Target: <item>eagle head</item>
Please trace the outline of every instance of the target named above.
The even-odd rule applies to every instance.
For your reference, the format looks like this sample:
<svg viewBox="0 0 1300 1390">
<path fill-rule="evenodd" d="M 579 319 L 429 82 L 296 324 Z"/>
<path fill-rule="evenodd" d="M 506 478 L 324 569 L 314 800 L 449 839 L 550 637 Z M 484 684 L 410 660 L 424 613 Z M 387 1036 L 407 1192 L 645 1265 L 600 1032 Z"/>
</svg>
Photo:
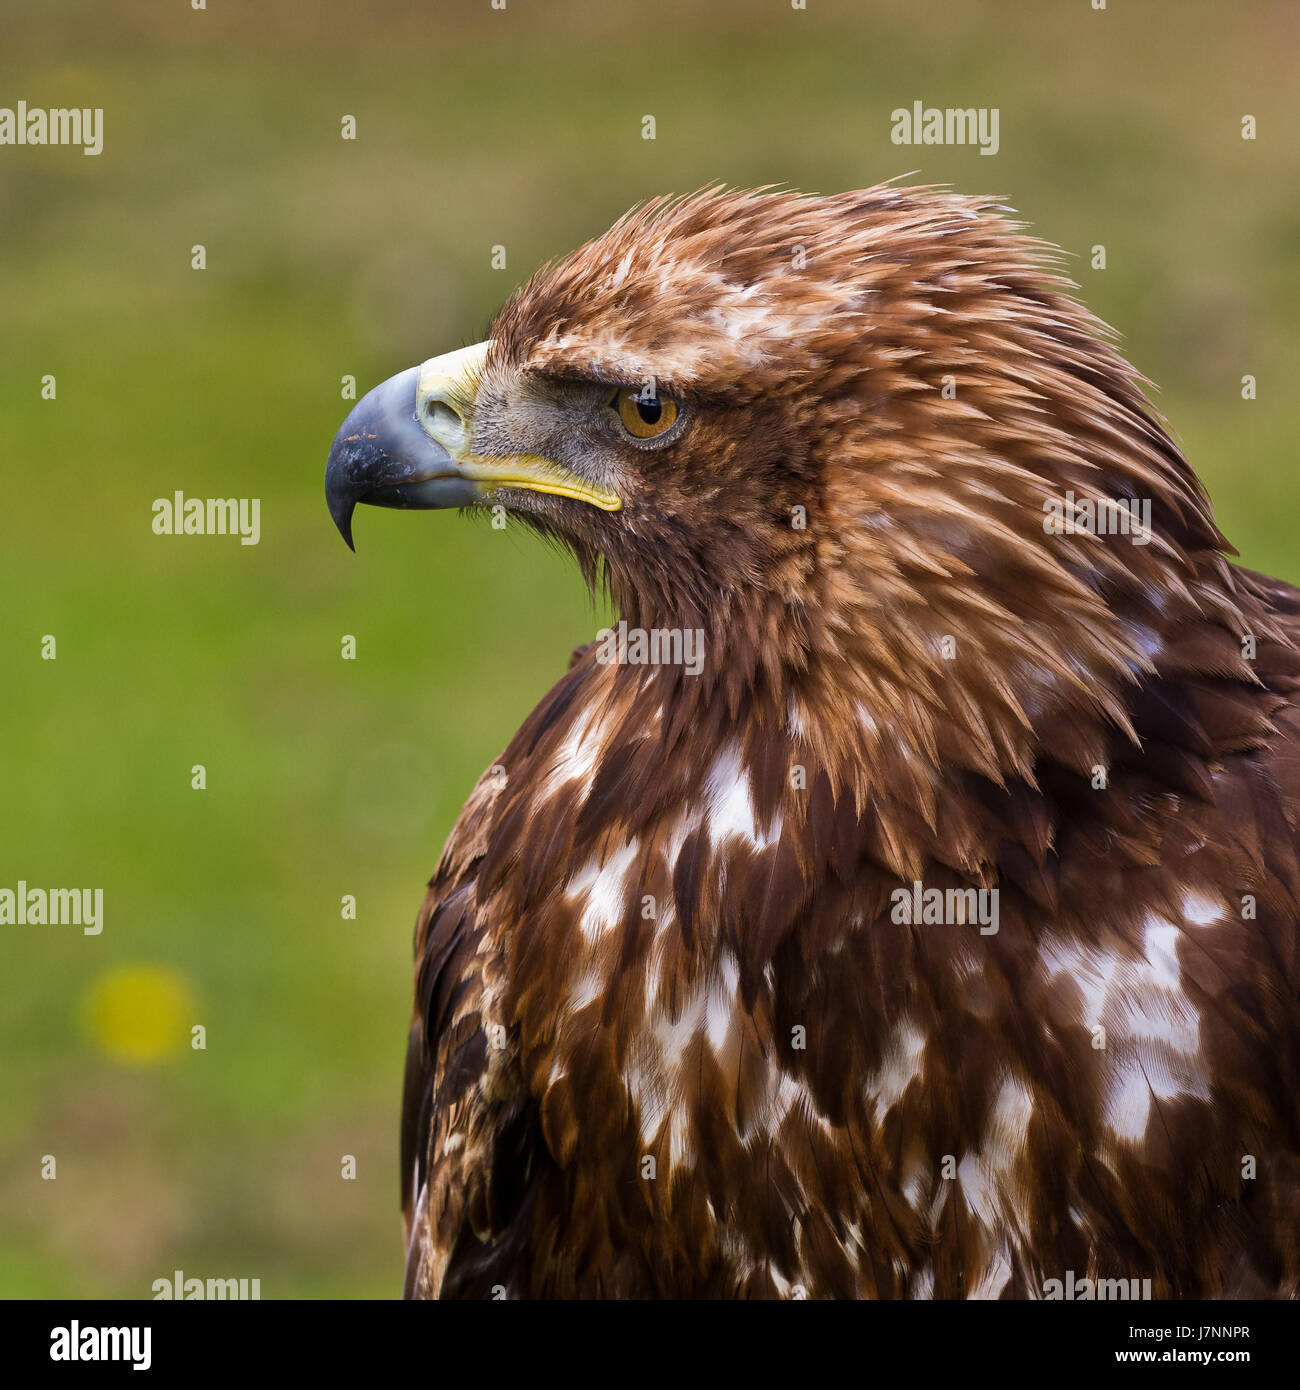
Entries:
<svg viewBox="0 0 1300 1390">
<path fill-rule="evenodd" d="M 854 383 L 837 364 L 864 327 L 862 278 L 838 241 L 851 204 L 781 196 L 703 194 L 684 200 L 662 200 L 625 217 L 602 237 L 534 276 L 499 312 L 487 341 L 431 360 L 392 378 L 362 400 L 344 424 L 331 454 L 326 485 L 333 515 L 348 542 L 356 502 L 405 507 L 500 506 L 572 548 L 594 583 L 603 565 L 614 595 L 646 617 L 713 618 L 739 588 L 791 593 L 806 586 L 815 565 L 816 540 L 802 524 L 820 486 L 825 429 L 840 419 Z M 864 235 L 871 224 L 864 208 L 856 223 Z"/>
</svg>

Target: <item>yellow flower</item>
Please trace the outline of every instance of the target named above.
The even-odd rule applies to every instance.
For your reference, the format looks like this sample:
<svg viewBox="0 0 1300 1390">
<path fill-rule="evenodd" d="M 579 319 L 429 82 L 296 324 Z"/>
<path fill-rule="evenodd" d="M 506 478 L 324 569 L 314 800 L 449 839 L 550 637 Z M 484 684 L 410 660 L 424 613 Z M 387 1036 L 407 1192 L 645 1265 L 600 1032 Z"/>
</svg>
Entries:
<svg viewBox="0 0 1300 1390">
<path fill-rule="evenodd" d="M 90 985 L 82 999 L 82 1020 L 94 1045 L 114 1061 L 142 1066 L 155 1063 L 181 1049 L 195 1020 L 194 997 L 187 980 L 178 972 L 161 966 L 135 965 L 111 969 Z"/>
</svg>

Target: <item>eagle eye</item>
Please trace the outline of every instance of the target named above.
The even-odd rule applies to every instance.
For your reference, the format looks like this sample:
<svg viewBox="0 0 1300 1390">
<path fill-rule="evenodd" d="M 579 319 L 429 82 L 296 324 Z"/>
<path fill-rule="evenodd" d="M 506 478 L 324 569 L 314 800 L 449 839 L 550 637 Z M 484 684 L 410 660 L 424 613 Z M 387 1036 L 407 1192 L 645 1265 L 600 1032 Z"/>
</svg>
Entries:
<svg viewBox="0 0 1300 1390">
<path fill-rule="evenodd" d="M 674 424 L 679 414 L 678 404 L 669 396 L 652 394 L 645 388 L 639 389 L 625 387 L 618 390 L 610 402 L 627 434 L 638 440 L 649 440 L 665 434 Z"/>
</svg>

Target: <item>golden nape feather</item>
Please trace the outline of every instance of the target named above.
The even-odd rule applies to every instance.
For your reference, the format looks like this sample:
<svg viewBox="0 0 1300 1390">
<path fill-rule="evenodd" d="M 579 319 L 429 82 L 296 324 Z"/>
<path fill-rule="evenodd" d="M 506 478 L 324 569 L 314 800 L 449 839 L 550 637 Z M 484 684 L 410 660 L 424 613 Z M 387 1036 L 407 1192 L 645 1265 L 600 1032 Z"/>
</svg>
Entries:
<svg viewBox="0 0 1300 1390">
<path fill-rule="evenodd" d="M 1232 565 L 1205 493 L 1104 327 L 1074 300 L 1051 247 L 1029 238 L 998 204 L 928 188 L 883 187 L 829 197 L 712 190 L 643 207 L 515 292 L 483 343 L 403 372 L 358 404 L 330 455 L 329 505 L 348 538 L 355 504 L 495 507 L 565 546 L 616 607 L 618 625 L 581 650 L 474 790 L 444 850 L 420 914 L 403 1133 L 408 1295 L 426 1297 L 1054 1298 L 1066 1280 L 1139 1280 L 1156 1299 L 1300 1294 L 1300 868 L 1297 846 L 1300 593 Z"/>
</svg>

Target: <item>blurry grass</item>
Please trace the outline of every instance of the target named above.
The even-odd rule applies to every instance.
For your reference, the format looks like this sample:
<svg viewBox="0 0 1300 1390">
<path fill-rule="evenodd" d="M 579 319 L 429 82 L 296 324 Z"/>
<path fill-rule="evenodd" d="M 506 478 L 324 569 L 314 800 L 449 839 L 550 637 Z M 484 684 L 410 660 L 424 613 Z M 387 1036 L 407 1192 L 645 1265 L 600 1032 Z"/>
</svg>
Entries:
<svg viewBox="0 0 1300 1390">
<path fill-rule="evenodd" d="M 332 531 L 320 491 L 325 452 L 344 412 L 340 376 L 368 385 L 426 355 L 477 339 L 510 286 L 644 197 L 721 180 L 839 190 L 902 174 L 1007 196 L 1037 231 L 1067 248 L 1087 303 L 1124 334 L 1247 564 L 1300 580 L 1294 457 L 1300 246 L 1293 49 L 1297 22 L 1286 6 L 950 4 L 761 3 L 489 6 L 222 4 L 196 15 L 183 5 L 10 2 L 0 76 L 4 101 L 105 106 L 105 153 L 0 149 L 0 415 L 4 428 L 0 881 L 105 888 L 104 935 L 59 928 L 3 928 L 8 980 L 0 1016 L 6 1083 L 0 1093 L 0 1295 L 147 1294 L 171 1270 L 261 1278 L 264 1296 L 390 1296 L 401 1284 L 395 1143 L 414 916 L 441 843 L 473 781 L 598 623 L 572 567 L 530 539 L 442 517 L 366 511 L 352 557 Z M 209 1045 L 142 1071 L 95 1053 L 78 1023 L 83 991 L 107 969 L 136 962 L 178 971 L 191 985 Z M 888 111 L 913 102 L 1000 107 L 1002 153 L 891 146 Z M 262 498 L 262 544 L 153 536 L 150 503 L 173 493 Z M 1244 111 L 1260 118 L 1258 142 L 1238 138 Z M 1259 376 L 1259 401 L 1239 400 L 1244 372 Z M 357 143 L 339 140 L 341 114 L 358 116 Z M 58 661 L 38 659 L 42 634 L 57 635 Z M 358 661 L 339 660 L 342 634 L 358 637 Z M 340 920 L 342 894 L 357 895 L 359 920 Z M 209 270 L 189 269 L 192 244 L 207 246 Z M 45 372 L 59 379 L 56 403 L 38 396 Z M 657 141 L 638 138 L 644 113 L 657 115 Z M 357 1181 L 339 1178 L 342 1154 L 357 1155 Z M 208 790 L 190 790 L 192 764 L 207 766 Z M 488 267 L 495 243 L 507 245 L 507 272 Z M 58 1179 L 40 1181 L 45 1153 L 58 1156 Z M 1109 269 L 1088 268 L 1099 241 Z"/>
</svg>

